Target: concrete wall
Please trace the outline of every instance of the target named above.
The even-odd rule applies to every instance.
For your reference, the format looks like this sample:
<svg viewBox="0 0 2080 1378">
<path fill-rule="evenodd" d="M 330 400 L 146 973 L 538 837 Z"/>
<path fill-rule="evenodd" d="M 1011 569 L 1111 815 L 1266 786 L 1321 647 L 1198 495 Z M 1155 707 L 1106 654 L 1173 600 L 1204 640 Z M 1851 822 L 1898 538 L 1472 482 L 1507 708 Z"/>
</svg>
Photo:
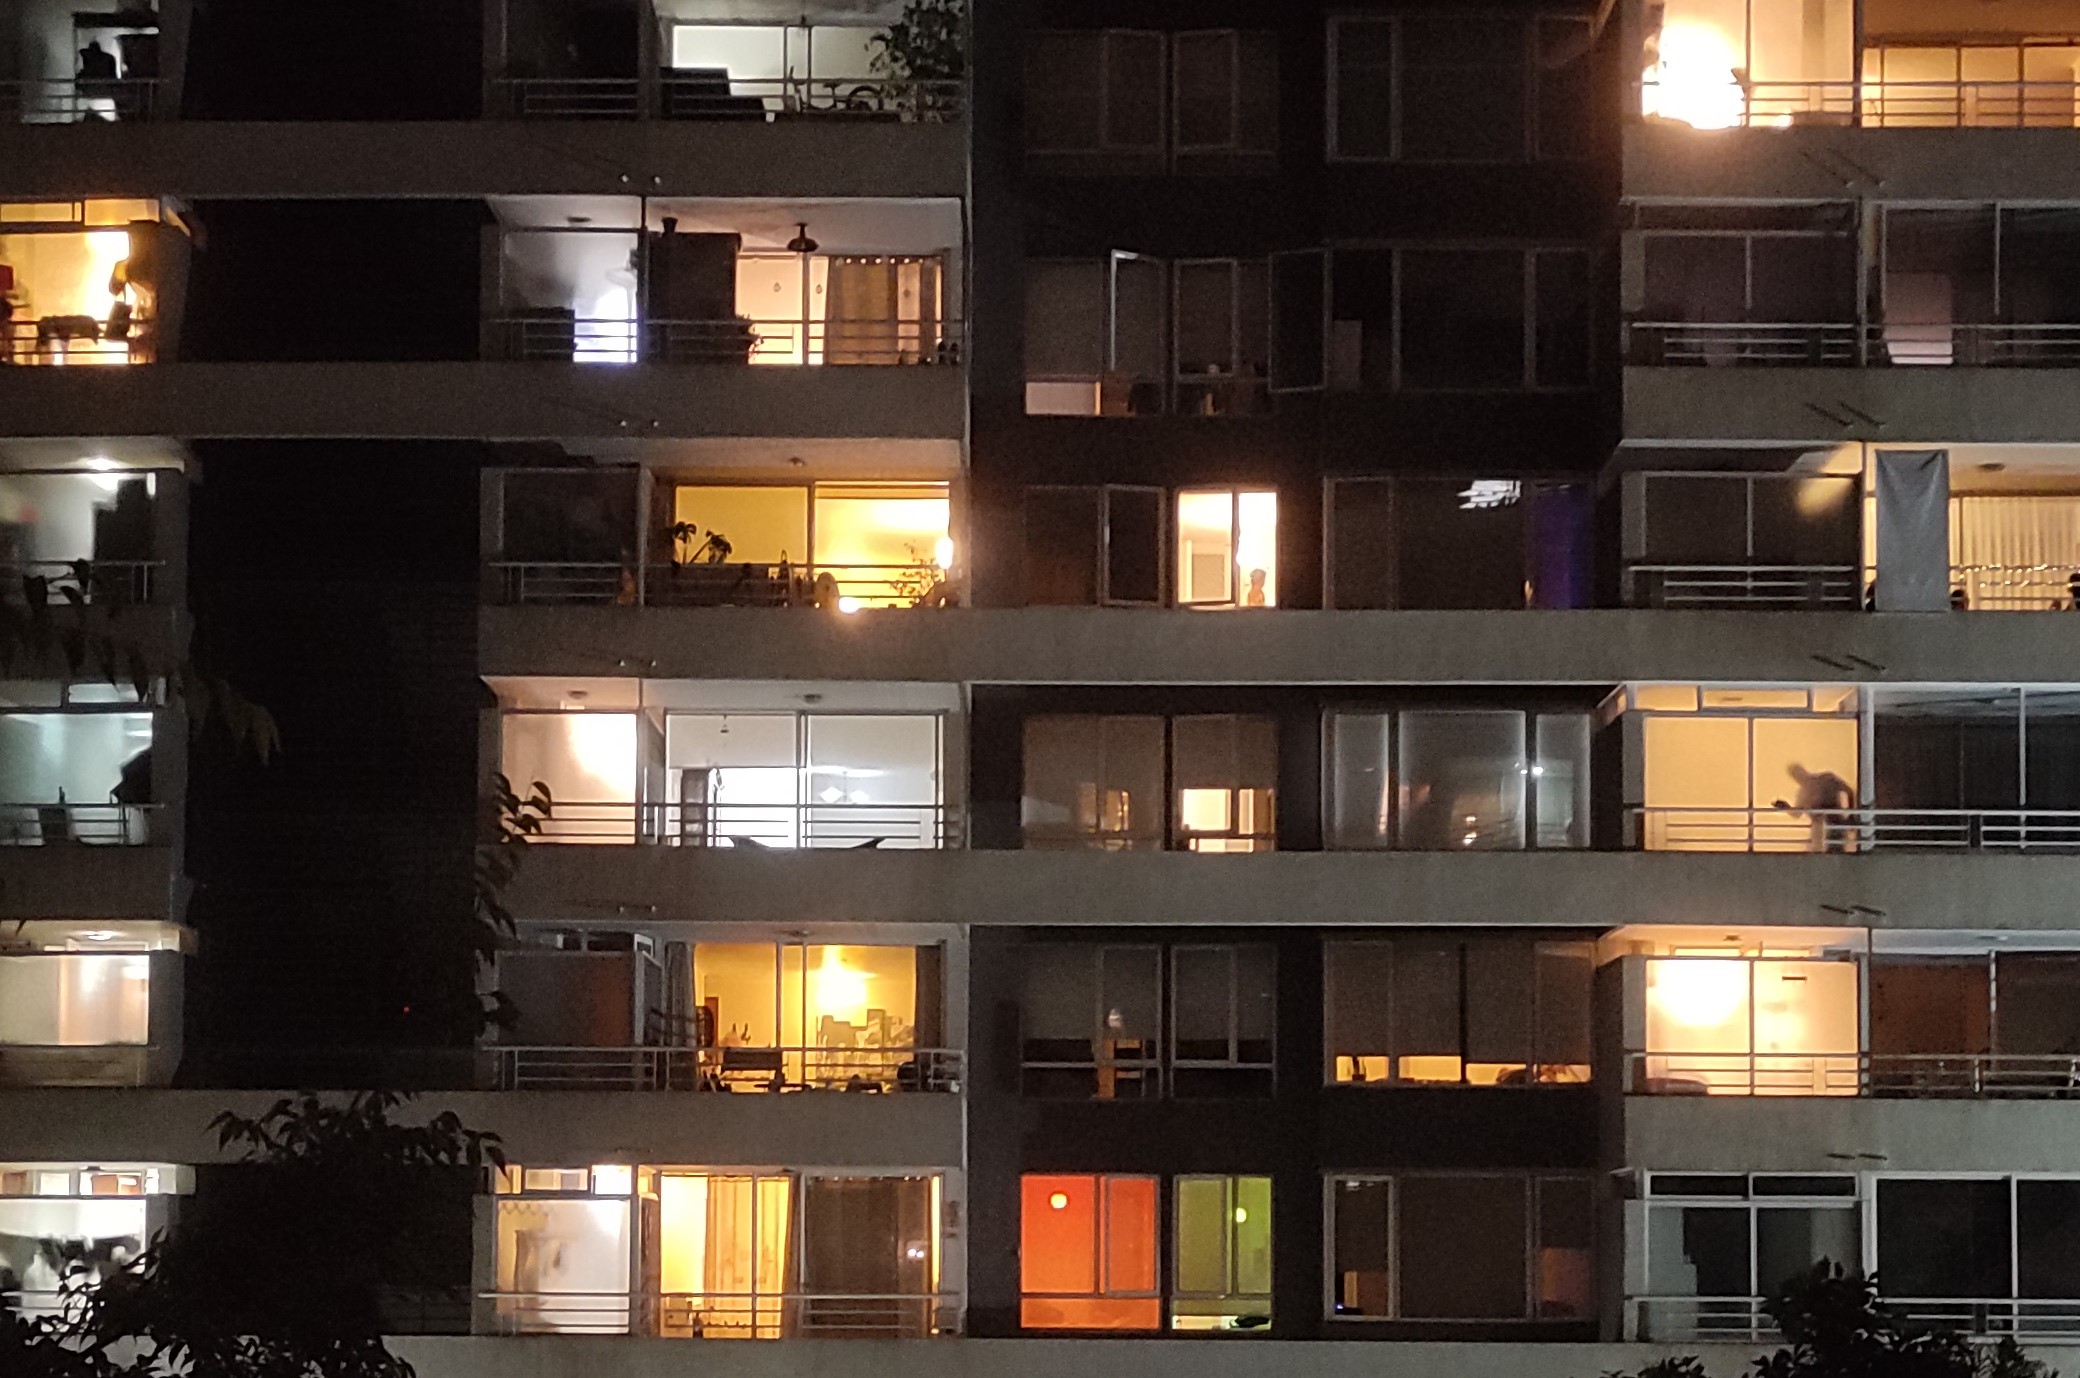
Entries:
<svg viewBox="0 0 2080 1378">
<path fill-rule="evenodd" d="M 165 846 L 107 846 L 85 845 L 0 847 L 0 919 L 31 918 L 101 919 L 176 919 L 179 883 L 176 849 Z"/>
<path fill-rule="evenodd" d="M 13 369 L 0 383 L 0 436 L 138 435 L 194 438 L 551 439 L 720 436 L 815 436 L 829 438 L 961 438 L 965 429 L 964 374 L 959 368 L 899 367 L 604 366 L 460 361 L 407 363 L 191 363 L 112 368 Z"/>
<path fill-rule="evenodd" d="M 2080 881 L 2080 857 L 1969 854 L 1759 855 L 1679 853 L 1267 853 L 1215 857 L 1178 852 L 910 851 L 753 852 L 733 849 L 543 845 L 532 850 L 505 898 L 523 923 L 613 919 L 694 920 L 720 914 L 745 923 L 897 922 L 1051 926 L 1428 924 L 1457 926 L 1679 924 L 1835 926 L 1857 905 L 1877 912 L 1870 924 L 1897 929 L 1993 928 L 2069 932 Z"/>
<path fill-rule="evenodd" d="M 965 124 L 900 124 L 841 119 L 774 123 L 674 122 L 153 123 L 56 126 L 0 125 L 0 164 L 8 168 L 8 195 L 23 200 L 176 194 L 191 198 L 426 197 L 557 194 L 747 197 L 964 196 L 967 188 Z"/>
<path fill-rule="evenodd" d="M 1831 128 L 1695 130 L 1679 125 L 1635 121 L 1627 125 L 1624 139 L 1623 196 L 1632 199 L 1837 199 L 1881 194 L 1891 200 L 2080 200 L 2080 135 L 2071 129 L 1871 129 Z"/>
<path fill-rule="evenodd" d="M 498 1133 L 512 1161 L 552 1165 L 622 1162 L 860 1168 L 961 1167 L 962 1099 L 955 1095 L 794 1094 L 459 1092 L 428 1094 L 406 1105 L 395 1117 L 407 1122 L 451 1109 L 470 1127 Z M 222 1149 L 206 1126 L 223 1109 L 256 1116 L 287 1091 L 39 1089 L 0 1091 L 0 1161 L 95 1161 L 108 1159 L 195 1163 L 236 1161 L 241 1154 Z"/>
<path fill-rule="evenodd" d="M 1707 1172 L 1984 1171 L 2080 1173 L 2080 1101 L 2038 1101 L 1756 1097 L 1625 1096 L 1624 1166 L 1646 1169 Z"/>
<path fill-rule="evenodd" d="M 963 684 L 1476 684 L 1608 685 L 1628 680 L 1768 682 L 2080 682 L 2080 640 L 2046 614 L 1936 614 L 1693 612 L 1642 609 L 1571 611 L 1312 611 L 1212 614 L 1201 611 L 1061 608 L 866 611 L 847 617 L 821 617 L 804 610 L 488 606 L 480 613 L 480 668 L 486 676 L 640 676 L 665 679 L 922 681 Z"/>
<path fill-rule="evenodd" d="M 1624 431 L 1627 442 L 1746 440 L 1823 445 L 1858 440 L 1886 443 L 2067 443 L 2080 428 L 2080 390 L 2070 369 L 1896 368 L 1737 368 L 1629 367 L 1624 370 Z"/>
</svg>

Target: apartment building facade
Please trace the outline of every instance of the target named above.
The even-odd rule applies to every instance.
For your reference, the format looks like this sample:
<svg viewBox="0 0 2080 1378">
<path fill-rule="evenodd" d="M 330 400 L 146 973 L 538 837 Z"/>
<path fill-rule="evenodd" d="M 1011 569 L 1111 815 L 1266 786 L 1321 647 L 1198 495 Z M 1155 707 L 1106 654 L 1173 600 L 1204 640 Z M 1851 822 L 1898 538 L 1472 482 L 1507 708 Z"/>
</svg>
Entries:
<svg viewBox="0 0 2080 1378">
<path fill-rule="evenodd" d="M 143 1241 L 235 1173 L 207 1122 L 291 1089 L 401 1086 L 503 1138 L 512 1163 L 479 1185 L 446 1294 L 399 1311 L 397 1347 L 429 1375 L 702 1365 L 960 1373 L 1258 1369 L 1264 1344 L 1305 1371 L 1586 1375 L 1693 1352 L 1730 1371 L 1772 1336 L 1762 1299 L 1823 1258 L 1873 1272 L 1907 1314 L 2056 1353 L 2080 1340 L 2080 1154 L 2074 1153 L 2080 764 L 2080 424 L 2065 389 L 2080 7 L 2009 0 L 1971 13 L 1895 0 L 1621 0 L 1599 5 L 908 3 L 488 2 L 430 18 L 392 80 L 338 79 L 393 41 L 345 19 L 260 24 L 235 6 L 37 0 L 0 32 L 0 535 L 11 604 L 53 602 L 87 658 L 37 646 L 1 686 L 0 1175 L 0 1261 L 45 1305 L 58 1241 Z M 498 779 L 554 799 L 503 900 L 516 924 L 484 972 L 454 938 Z M 188 723 L 200 658 L 279 711 L 283 757 L 260 768 Z"/>
</svg>

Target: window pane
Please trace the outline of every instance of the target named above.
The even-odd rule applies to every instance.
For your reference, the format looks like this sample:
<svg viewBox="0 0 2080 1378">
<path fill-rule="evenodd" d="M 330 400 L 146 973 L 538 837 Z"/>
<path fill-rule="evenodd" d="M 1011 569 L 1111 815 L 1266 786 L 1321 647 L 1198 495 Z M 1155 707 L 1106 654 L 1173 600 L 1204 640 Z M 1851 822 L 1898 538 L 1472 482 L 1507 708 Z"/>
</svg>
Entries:
<svg viewBox="0 0 2080 1378">
<path fill-rule="evenodd" d="M 1093 487 L 1069 488 L 1035 487 L 1025 491 L 1025 535 L 1026 605 L 1091 605 L 1099 602 L 1100 528 L 1101 489 Z"/>
<path fill-rule="evenodd" d="M 1021 1289 L 1027 1293 L 1091 1295 L 1099 1291 L 1097 1260 L 1097 1181 L 1093 1177 L 1026 1175 L 1021 1180 L 1021 1228 L 1020 1257 Z M 1044 1325 L 1049 1322 L 1033 1318 L 1029 1300 L 1026 1326 Z"/>
<path fill-rule="evenodd" d="M 1476 1084 L 1524 1084 L 1529 1078 L 1533 1010 L 1532 945 L 1519 940 L 1474 940 L 1465 946 L 1467 1081 Z"/>
<path fill-rule="evenodd" d="M 1243 1298 L 1261 1298 L 1267 1305 L 1272 1288 L 1272 1185 L 1269 1176 L 1242 1176 L 1234 1179 L 1234 1210 L 1232 1218 L 1233 1288 Z"/>
<path fill-rule="evenodd" d="M 1271 386 L 1274 391 L 1320 389 L 1326 381 L 1326 255 L 1317 251 L 1272 254 L 1272 353 Z"/>
<path fill-rule="evenodd" d="M 1234 493 L 1222 491 L 1180 493 L 1177 499 L 1178 587 L 1180 604 L 1228 604 L 1234 600 L 1235 555 L 1234 550 Z"/>
<path fill-rule="evenodd" d="M 1399 607 L 1415 609 L 1511 609 L 1525 606 L 1527 560 L 1524 545 L 1525 510 L 1520 485 L 1500 489 L 1500 498 L 1475 500 L 1475 495 L 1496 490 L 1493 485 L 1512 481 L 1454 478 L 1394 480 L 1392 543 Z"/>
<path fill-rule="evenodd" d="M 1277 148 L 1278 60 L 1276 35 L 1268 33 L 1246 33 L 1239 36 L 1237 75 L 1238 84 L 1236 116 L 1238 145 L 1244 152 L 1275 153 Z"/>
<path fill-rule="evenodd" d="M 1155 1181 L 1147 1178 L 1029 1175 L 1021 1182 L 1021 1324 L 1030 1329 L 1155 1329 L 1160 1306 L 1155 1296 Z"/>
<path fill-rule="evenodd" d="M 1392 1314 L 1392 1295 L 1390 1250 L 1391 1184 L 1380 1180 L 1339 1179 L 1332 1181 L 1332 1244 L 1335 1274 L 1334 1316 L 1386 1317 Z"/>
<path fill-rule="evenodd" d="M 1116 150 L 1160 151 L 1163 142 L 1165 93 L 1164 66 L 1165 35 L 1157 33 L 1109 32 L 1106 36 L 1106 66 L 1104 146 Z"/>
<path fill-rule="evenodd" d="M 1536 755 L 1532 769 L 1538 825 L 1537 845 L 1542 848 L 1583 848 L 1589 846 L 1590 796 L 1589 792 L 1591 721 L 1588 714 L 1542 714 L 1536 718 Z"/>
<path fill-rule="evenodd" d="M 1176 271 L 1176 333 L 1177 369 L 1180 379 L 1202 374 L 1233 374 L 1236 370 L 1234 331 L 1235 264 L 1228 261 L 1199 261 L 1178 264 Z"/>
<path fill-rule="evenodd" d="M 1221 715 L 1177 717 L 1172 724 L 1172 771 L 1177 793 L 1178 840 L 1193 850 L 1238 851 L 1271 846 L 1275 840 L 1276 724 L 1268 718 Z"/>
<path fill-rule="evenodd" d="M 1526 1315 L 1527 1180 L 1513 1177 L 1408 1176 L 1397 1180 L 1399 1237 L 1400 1316 L 1410 1319 L 1518 1318 Z"/>
<path fill-rule="evenodd" d="M 2002 954 L 1996 958 L 1996 1039 L 2000 1053 L 2071 1055 L 2080 1051 L 2080 958 L 2037 954 Z"/>
<path fill-rule="evenodd" d="M 1229 1230 L 1228 1180 L 1220 1177 L 1178 1177 L 1175 1182 L 1176 1238 L 1176 1274 L 1174 1286 L 1176 1293 L 1219 1297 L 1228 1291 L 1227 1245 Z"/>
<path fill-rule="evenodd" d="M 1854 1209 L 1770 1208 L 1756 1212 L 1756 1285 L 1760 1295 L 1771 1294 L 1789 1282 L 1805 1277 L 1817 1263 L 1828 1262 L 1852 1270 L 1860 1267 L 1858 1215 Z"/>
<path fill-rule="evenodd" d="M 1335 107 L 1334 152 L 1348 158 L 1386 158 L 1392 155 L 1392 114 L 1393 26 L 1391 20 L 1332 19 L 1332 40 L 1335 50 Z"/>
<path fill-rule="evenodd" d="M 1153 1094 L 1152 1068 L 1161 1058 L 1160 1030 L 1159 953 L 1155 948 L 1106 947 L 1100 951 L 1100 1004 L 1102 1025 L 1098 1041 L 1098 1097 L 1102 1099 Z"/>
<path fill-rule="evenodd" d="M 2010 1296 L 2009 1184 L 2006 1179 L 1986 1180 L 1881 1180 L 1877 1186 L 1877 1269 L 1890 1295 L 1920 1298 L 1990 1298 Z"/>
<path fill-rule="evenodd" d="M 1022 814 L 1027 845 L 1123 847 L 1161 844 L 1164 720 L 1151 717 L 1036 716 L 1025 722 L 1025 781 Z"/>
<path fill-rule="evenodd" d="M 1590 944 L 1538 943 L 1535 956 L 1536 1002 L 1535 1056 L 1540 1066 L 1539 1075 L 1544 1080 L 1587 1080 L 1591 1071 L 1591 1013 L 1595 950 Z"/>
<path fill-rule="evenodd" d="M 1400 780 L 1400 842 L 1406 848 L 1437 850 L 1518 849 L 1524 846 L 1525 715 L 1512 712 L 1409 711 L 1401 714 L 1399 737 Z"/>
<path fill-rule="evenodd" d="M 1559 388 L 1584 387 L 1589 384 L 1592 295 L 1587 254 L 1571 251 L 1541 251 L 1533 254 L 1535 299 L 1535 382 L 1538 387 Z"/>
<path fill-rule="evenodd" d="M 1020 1022 L 1023 1061 L 1088 1063 L 1092 1060 L 1096 1015 L 1096 949 L 1088 945 L 1034 944 L 1020 950 L 1021 993 Z"/>
<path fill-rule="evenodd" d="M 1340 609 L 1384 609 L 1396 607 L 1394 586 L 1395 544 L 1392 538 L 1394 495 L 1392 481 L 1381 479 L 1341 479 L 1332 481 L 1330 504 L 1332 568 L 1330 582 L 1331 605 Z"/>
<path fill-rule="evenodd" d="M 1405 250 L 1400 253 L 1401 385 L 1410 388 L 1464 389 L 1516 389 L 1525 385 L 1524 259 L 1519 250 Z"/>
<path fill-rule="evenodd" d="M 1276 957 L 1274 948 L 1267 944 L 1251 944 L 1235 948 L 1238 1051 L 1240 1061 L 1246 1064 L 1266 1066 L 1272 1064 L 1275 1038 L 1275 1013 Z"/>
<path fill-rule="evenodd" d="M 1100 74 L 1101 35 L 1096 33 L 1038 33 L 1029 37 L 1025 86 L 1027 148 L 1034 151 L 1092 151 L 1100 147 L 1100 124 L 1103 108 Z"/>
<path fill-rule="evenodd" d="M 632 561 L 636 528 L 637 473 L 627 470 L 583 470 L 568 472 L 513 472 L 502 477 L 500 558 L 510 561 L 617 563 Z M 21 476 L 11 482 L 30 487 L 34 497 L 46 499 L 35 510 L 46 514 L 75 506 L 85 508 L 76 527 L 84 537 L 91 527 L 97 537 L 107 521 L 93 514 L 90 505 L 67 503 L 63 509 L 48 498 L 70 494 L 71 483 L 61 486 L 57 476 Z M 83 558 L 98 552 L 78 547 L 89 543 L 75 540 L 71 550 L 40 553 L 38 558 Z M 115 511 L 122 512 L 121 496 L 127 492 L 145 496 L 143 483 L 124 484 Z M 52 526 L 36 528 L 38 539 L 54 545 Z M 99 551 L 101 558 L 142 558 L 150 551 L 140 551 L 135 555 L 118 557 Z"/>
<path fill-rule="evenodd" d="M 1525 153 L 1524 21 L 1514 17 L 1407 15 L 1400 20 L 1402 91 L 1401 105 L 1402 157 L 1417 160 L 1521 160 Z"/>
<path fill-rule="evenodd" d="M 1148 1177 L 1110 1177 L 1105 1179 L 1105 1245 L 1106 1285 L 1112 1293 L 1152 1292 L 1156 1289 L 1157 1181 Z M 1154 1327 L 1155 1307 L 1148 1307 L 1146 1326 Z"/>
<path fill-rule="evenodd" d="M 1585 21 L 1571 18 L 1543 17 L 1538 20 L 1537 103 L 1537 153 L 1544 159 L 1588 157 L 1592 146 L 1594 84 L 1592 27 Z"/>
<path fill-rule="evenodd" d="M 1173 951 L 1173 1058 L 1179 1061 L 1230 1061 L 1232 1056 L 1233 1022 L 1233 950 L 1225 947 L 1179 947 Z"/>
<path fill-rule="evenodd" d="M 1385 713 L 1341 712 L 1329 715 L 1326 725 L 1329 769 L 1330 816 L 1328 841 L 1331 849 L 1382 849 L 1392 846 L 1389 799 L 1392 783 L 1388 747 L 1393 716 Z"/>
<path fill-rule="evenodd" d="M 2080 1296 L 2080 1180 L 2018 1180 L 2015 1185 L 2016 1197 L 2018 1292 L 2019 1296 L 2068 1300 Z"/>
<path fill-rule="evenodd" d="M 1175 34 L 1173 41 L 1176 125 L 1176 144 L 1179 150 L 1231 147 L 1235 141 L 1236 35 L 1232 32 L 1191 32 Z"/>
<path fill-rule="evenodd" d="M 1537 1277 L 1539 1317 L 1553 1319 L 1592 1319 L 1596 1305 L 1593 1253 L 1593 1188 L 1591 1182 L 1576 1178 L 1543 1178 L 1538 1181 L 1538 1232 Z"/>
<path fill-rule="evenodd" d="M 1394 947 L 1387 943 L 1332 942 L 1325 946 L 1326 976 L 1326 1034 L 1332 1062 L 1331 1075 L 1336 1082 L 1387 1082 L 1393 1042 L 1389 994 L 1393 989 Z"/>
<path fill-rule="evenodd" d="M 1649 958 L 1646 963 L 1646 1025 L 1648 1090 L 1700 1092 L 1716 1089 L 1745 1095 L 1751 1088 L 1751 964 L 1739 958 Z"/>
<path fill-rule="evenodd" d="M 1153 384 L 1153 397 L 1129 396 L 1129 410 L 1135 414 L 1160 412 L 1160 396 L 1168 371 L 1168 342 L 1170 322 L 1168 268 L 1161 260 L 1116 253 L 1111 260 L 1112 282 L 1111 356 L 1109 372 L 1126 385 Z"/>
<path fill-rule="evenodd" d="M 1744 1207 L 1655 1207 L 1648 1212 L 1648 1289 L 1654 1296 L 1744 1298 L 1754 1295 L 1750 1259 L 1750 1212 Z"/>
<path fill-rule="evenodd" d="M 1159 490 L 1107 489 L 1107 596 L 1111 602 L 1158 603 L 1162 596 L 1162 536 L 1163 496 Z"/>
<path fill-rule="evenodd" d="M 1030 382 L 1052 379 L 1097 379 L 1106 369 L 1106 266 L 1098 262 L 1061 262 L 1028 260 L 1025 281 L 1025 376 Z"/>
<path fill-rule="evenodd" d="M 1404 1081 L 1457 1083 L 1462 1080 L 1460 949 L 1456 944 L 1394 943 L 1392 1002 L 1393 1040 L 1397 1076 Z"/>
</svg>

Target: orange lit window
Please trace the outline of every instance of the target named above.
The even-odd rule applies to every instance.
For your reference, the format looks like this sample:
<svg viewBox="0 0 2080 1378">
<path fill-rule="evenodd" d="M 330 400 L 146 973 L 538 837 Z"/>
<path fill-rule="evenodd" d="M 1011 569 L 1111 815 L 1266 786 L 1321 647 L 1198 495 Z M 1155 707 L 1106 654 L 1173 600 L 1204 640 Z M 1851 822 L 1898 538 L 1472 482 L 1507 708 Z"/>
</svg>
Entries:
<svg viewBox="0 0 2080 1378">
<path fill-rule="evenodd" d="M 1161 1322 L 1157 1291 L 1157 1182 L 1153 1177 L 1073 1175 L 1025 1175 L 1021 1184 L 1021 1324 L 1028 1329 L 1109 1330 L 1155 1330 Z"/>
</svg>

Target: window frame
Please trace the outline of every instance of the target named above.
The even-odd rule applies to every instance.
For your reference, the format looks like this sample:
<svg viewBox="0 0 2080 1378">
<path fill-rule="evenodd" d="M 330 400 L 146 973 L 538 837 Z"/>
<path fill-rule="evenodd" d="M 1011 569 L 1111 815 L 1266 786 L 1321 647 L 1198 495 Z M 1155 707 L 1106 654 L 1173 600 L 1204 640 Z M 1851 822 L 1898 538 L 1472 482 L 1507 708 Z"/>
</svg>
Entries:
<svg viewBox="0 0 2080 1378">
<path fill-rule="evenodd" d="M 1093 585 L 1097 595 L 1094 607 L 1168 607 L 1170 594 L 1169 523 L 1169 490 L 1159 485 L 1096 483 L 1092 484 L 1029 484 L 1021 494 L 1021 516 L 1028 496 L 1033 492 L 1068 493 L 1087 493 L 1095 496 L 1096 556 Z M 1113 498 L 1116 493 L 1153 495 L 1156 500 L 1157 525 L 1153 534 L 1157 559 L 1157 597 L 1153 600 L 1117 597 L 1112 590 Z"/>
<path fill-rule="evenodd" d="M 1230 28 L 1178 29 L 1168 33 L 1167 75 L 1170 99 L 1168 151 L 1171 171 L 1183 171 L 1192 159 L 1276 160 L 1278 153 L 1278 52 L 1276 31 Z M 1183 89 L 1178 77 L 1181 66 L 1178 54 L 1180 40 L 1211 38 L 1223 40 L 1228 70 L 1227 99 L 1228 134 L 1223 142 L 1187 145 L 1183 138 Z M 1245 124 L 1245 44 L 1253 40 L 1269 44 L 1270 67 L 1274 78 L 1268 104 L 1272 119 L 1265 134 L 1268 147 L 1254 145 Z"/>
<path fill-rule="evenodd" d="M 1237 942 L 1219 943 L 1181 942 L 1168 946 L 1168 988 L 1165 1001 L 1168 1026 L 1165 1048 L 1170 1069 L 1260 1071 L 1271 1073 L 1275 1081 L 1277 1058 L 1277 949 L 1272 943 Z M 1188 952 L 1225 954 L 1228 983 L 1227 1040 L 1229 1053 L 1223 1059 L 1182 1058 L 1177 1051 L 1178 1002 L 1182 984 L 1177 974 L 1179 954 Z M 1243 1057 L 1243 949 L 1260 949 L 1268 956 L 1271 1000 L 1266 1041 L 1270 1044 L 1269 1057 L 1259 1062 Z"/>
<path fill-rule="evenodd" d="M 1211 161 L 1208 172 L 1272 172 L 1280 152 L 1279 93 L 1282 81 L 1277 30 L 1233 27 L 1151 29 L 1108 26 L 1097 28 L 1056 28 L 1036 31 L 1029 39 L 1064 35 L 1097 38 L 1097 143 L 1089 148 L 1040 147 L 1033 144 L 1030 124 L 1021 129 L 1021 144 L 1027 161 L 1038 160 L 1048 175 L 1131 175 L 1151 165 L 1158 175 L 1194 172 L 1194 161 Z M 1225 39 L 1228 72 L 1227 97 L 1228 134 L 1224 143 L 1184 144 L 1179 136 L 1183 92 L 1178 77 L 1178 39 Z M 1113 84 L 1111 72 L 1118 46 L 1125 41 L 1154 38 L 1158 64 L 1158 133 L 1153 145 L 1116 144 L 1110 141 Z M 1258 147 L 1245 124 L 1245 44 L 1253 41 L 1267 44 L 1273 86 L 1263 104 L 1271 118 Z M 1022 82 L 1028 91 L 1035 81 L 1034 43 L 1022 68 Z M 1094 166 L 1070 166 L 1067 160 L 1092 159 Z M 1103 166 L 1110 159 L 1125 166 Z"/>
<path fill-rule="evenodd" d="M 1169 1273 L 1164 1286 L 1165 1333 L 1202 1331 L 1213 1334 L 1269 1335 L 1269 1325 L 1246 1329 L 1218 1325 L 1202 1327 L 1179 1326 L 1175 1304 L 1181 1301 L 1241 1304 L 1262 1300 L 1262 1316 L 1272 1317 L 1275 1307 L 1275 1262 L 1270 1293 L 1243 1293 L 1238 1286 L 1237 1209 L 1239 1186 L 1245 1179 L 1266 1183 L 1267 1209 L 1272 1218 L 1265 1223 L 1274 1259 L 1277 1244 L 1274 1177 L 1267 1173 L 1179 1173 L 1170 1177 L 1170 1235 L 1168 1257 Z M 1189 1182 L 1216 1182 L 1223 1188 L 1222 1235 L 1224 1289 L 1216 1293 L 1186 1291 L 1181 1285 L 1185 1216 L 1179 1205 L 1182 1184 Z"/>
<path fill-rule="evenodd" d="M 1029 1327 L 1022 1316 L 1027 1299 L 1154 1301 L 1157 1308 L 1157 1326 L 1152 1330 L 1137 1328 L 1117 1332 L 1138 1334 L 1161 1333 L 1167 1308 L 1162 1271 L 1163 1178 L 1153 1173 L 1129 1173 L 1029 1171 L 1019 1173 L 1021 1196 L 1019 1297 L 1020 1301 L 1020 1332 L 1044 1334 L 1083 1333 L 1110 1333 L 1073 1327 Z M 1091 1236 L 1093 1291 L 1089 1293 L 1030 1292 L 1025 1287 L 1023 1249 L 1023 1194 L 1026 1181 L 1036 1179 L 1071 1179 L 1089 1183 L 1093 1201 L 1093 1227 Z M 1156 1276 L 1153 1291 L 1114 1288 L 1110 1284 L 1110 1184 L 1121 1180 L 1152 1183 L 1156 1208 L 1148 1245 Z"/>
<path fill-rule="evenodd" d="M 1056 35 L 1097 38 L 1098 61 L 1095 76 L 1098 102 L 1095 145 L 1087 148 L 1043 148 L 1033 144 L 1031 124 L 1021 121 L 1020 140 L 1024 154 L 1028 159 L 1095 158 L 1157 158 L 1167 160 L 1171 136 L 1169 100 L 1157 101 L 1159 128 L 1154 145 L 1113 144 L 1110 140 L 1112 101 L 1111 69 L 1115 56 L 1115 45 L 1122 40 L 1155 38 L 1162 83 L 1166 89 L 1172 84 L 1169 35 L 1161 30 L 1107 26 L 1094 29 L 1061 29 L 1032 34 L 1034 39 Z M 1032 89 L 1035 72 L 1035 57 L 1041 50 L 1040 43 L 1031 43 L 1021 65 L 1022 91 Z"/>
<path fill-rule="evenodd" d="M 1260 415 L 1269 410 L 1270 353 L 1272 342 L 1271 315 L 1271 275 L 1268 257 L 1184 257 L 1171 260 L 1169 365 L 1167 411 L 1172 415 L 1217 418 Z M 1224 372 L 1215 374 L 1184 373 L 1182 366 L 1184 325 L 1182 279 L 1187 269 L 1225 268 L 1228 282 L 1227 304 L 1228 344 Z M 1253 377 L 1245 370 L 1246 267 L 1260 270 L 1263 289 L 1262 314 L 1266 333 L 1260 343 L 1265 372 L 1261 378 Z M 1184 403 L 1188 389 L 1204 388 L 1210 403 L 1222 386 L 1246 390 L 1243 404 L 1201 411 L 1187 409 Z"/>
<path fill-rule="evenodd" d="M 1175 592 L 1175 607 L 1182 609 L 1248 611 L 1239 557 L 1242 544 L 1242 498 L 1270 494 L 1276 506 L 1279 490 L 1274 486 L 1236 483 L 1180 486 L 1171 491 L 1166 520 L 1171 529 L 1167 562 L 1176 568 L 1169 584 Z M 1186 496 L 1224 495 L 1228 500 L 1229 516 L 1228 568 L 1230 588 L 1226 598 L 1187 601 L 1182 593 L 1186 582 L 1183 566 L 1182 520 L 1178 510 Z M 1269 572 L 1270 596 L 1262 610 L 1276 610 L 1279 585 L 1277 527 L 1273 527 L 1273 565 Z"/>
</svg>

